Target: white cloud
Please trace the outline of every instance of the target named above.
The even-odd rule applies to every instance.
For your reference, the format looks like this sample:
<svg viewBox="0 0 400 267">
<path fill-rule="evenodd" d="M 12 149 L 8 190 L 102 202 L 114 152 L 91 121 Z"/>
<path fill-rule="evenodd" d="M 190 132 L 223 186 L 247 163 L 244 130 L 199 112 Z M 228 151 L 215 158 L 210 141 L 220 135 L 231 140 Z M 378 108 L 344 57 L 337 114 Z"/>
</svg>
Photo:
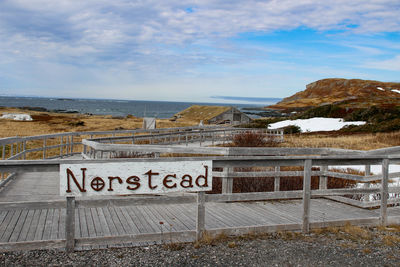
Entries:
<svg viewBox="0 0 400 267">
<path fill-rule="evenodd" d="M 150 0 L 146 1 L 124 0 L 86 0 L 82 1 L 62 0 L 2 0 L 0 4 L 0 71 L 14 81 L 20 76 L 23 85 L 34 84 L 36 88 L 47 87 L 67 88 L 74 87 L 78 91 L 87 88 L 110 88 L 114 84 L 118 87 L 129 88 L 134 91 L 143 86 L 157 95 L 169 95 L 159 93 L 160 87 L 177 94 L 193 82 L 200 83 L 194 87 L 198 91 L 205 90 L 201 87 L 210 86 L 209 92 L 215 95 L 215 90 L 223 87 L 239 96 L 242 85 L 250 84 L 262 93 L 262 81 L 252 81 L 264 75 L 282 76 L 275 69 L 294 72 L 301 71 L 319 76 L 326 73 L 341 74 L 358 74 L 357 70 L 352 71 L 318 66 L 303 65 L 271 58 L 271 54 L 284 54 L 298 56 L 292 48 L 261 44 L 233 44 L 226 37 L 236 37 L 242 33 L 284 31 L 299 28 L 310 28 L 317 31 L 340 30 L 352 33 L 373 34 L 381 32 L 400 32 L 399 0 L 379 0 L 374 1 L 354 0 L 321 1 L 317 0 L 226 1 L 208 0 Z M 351 44 L 355 49 L 372 55 L 381 53 L 380 48 L 355 42 Z M 399 69 L 399 58 L 373 64 L 381 69 Z M 260 73 L 233 77 L 242 72 L 252 72 L 256 68 Z M 286 80 L 301 80 L 288 75 Z M 205 85 L 200 84 L 206 75 L 208 79 Z M 207 64 L 208 70 L 202 69 Z M 315 52 L 314 57 L 321 56 Z M 225 81 L 217 78 L 224 77 Z"/>
<path fill-rule="evenodd" d="M 367 68 L 386 70 L 393 71 L 400 71 L 400 55 L 398 55 L 393 58 L 385 60 L 370 62 L 367 63 L 363 66 Z"/>
</svg>

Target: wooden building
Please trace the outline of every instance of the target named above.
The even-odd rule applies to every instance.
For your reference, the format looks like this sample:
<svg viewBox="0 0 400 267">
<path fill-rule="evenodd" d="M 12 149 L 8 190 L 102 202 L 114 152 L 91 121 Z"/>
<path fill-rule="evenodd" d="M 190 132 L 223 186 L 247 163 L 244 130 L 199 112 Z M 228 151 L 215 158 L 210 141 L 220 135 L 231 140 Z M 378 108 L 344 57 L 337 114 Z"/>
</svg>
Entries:
<svg viewBox="0 0 400 267">
<path fill-rule="evenodd" d="M 208 124 L 237 124 L 248 123 L 252 120 L 249 116 L 234 107 L 224 106 L 212 106 L 194 105 L 174 115 L 174 117 L 178 119 L 182 119 L 195 121 L 199 122 L 203 121 L 203 123 Z"/>
</svg>

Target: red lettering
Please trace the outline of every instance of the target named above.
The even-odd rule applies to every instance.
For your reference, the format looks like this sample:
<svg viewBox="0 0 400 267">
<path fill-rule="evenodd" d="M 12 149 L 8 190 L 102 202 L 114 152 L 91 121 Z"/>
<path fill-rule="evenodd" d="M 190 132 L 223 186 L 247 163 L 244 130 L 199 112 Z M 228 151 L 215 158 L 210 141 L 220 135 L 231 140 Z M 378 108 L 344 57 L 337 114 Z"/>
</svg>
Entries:
<svg viewBox="0 0 400 267">
<path fill-rule="evenodd" d="M 189 188 L 193 187 L 192 178 L 190 175 L 186 174 L 182 177 L 182 180 L 180 184 L 183 188 Z M 187 185 L 183 185 L 185 184 L 187 183 Z"/>
<path fill-rule="evenodd" d="M 200 187 L 208 187 L 208 166 L 204 166 L 205 170 L 205 175 L 199 175 L 195 181 L 195 184 Z M 200 179 L 204 179 L 204 183 L 202 185 L 199 183 Z"/>
<path fill-rule="evenodd" d="M 153 173 L 152 170 L 150 170 L 144 174 L 148 175 L 148 185 L 150 189 L 154 189 L 158 187 L 157 185 L 153 186 L 152 185 L 151 179 L 153 175 L 159 175 L 159 173 Z"/>
<path fill-rule="evenodd" d="M 103 179 L 100 177 L 96 177 L 91 181 L 91 185 L 90 183 L 92 189 L 96 191 L 100 191 L 105 187 L 105 183 Z"/>
<path fill-rule="evenodd" d="M 132 190 L 137 190 L 140 186 L 140 178 L 136 176 L 131 176 L 126 179 L 126 183 L 131 184 L 129 185 L 133 185 L 133 187 L 129 186 L 127 186 L 127 189 Z"/>
<path fill-rule="evenodd" d="M 119 177 L 108 177 L 109 181 L 109 186 L 108 191 L 114 191 L 112 187 L 112 181 L 116 179 L 118 180 L 119 184 L 123 183 L 123 180 Z"/>
<path fill-rule="evenodd" d="M 166 188 L 170 189 L 172 188 L 176 188 L 177 186 L 177 184 L 175 183 L 171 184 L 173 185 L 169 185 L 167 184 L 173 182 L 173 180 L 169 179 L 169 177 L 176 178 L 176 174 L 171 175 L 170 173 L 169 175 L 165 176 L 163 180 L 163 184 Z"/>
<path fill-rule="evenodd" d="M 71 192 L 70 179 L 71 176 L 75 184 L 78 188 L 80 192 L 86 192 L 85 185 L 85 174 L 86 168 L 81 168 L 82 174 L 82 186 L 79 184 L 72 171 L 68 168 L 66 169 L 67 177 L 67 188 L 66 192 L 69 193 Z"/>
</svg>

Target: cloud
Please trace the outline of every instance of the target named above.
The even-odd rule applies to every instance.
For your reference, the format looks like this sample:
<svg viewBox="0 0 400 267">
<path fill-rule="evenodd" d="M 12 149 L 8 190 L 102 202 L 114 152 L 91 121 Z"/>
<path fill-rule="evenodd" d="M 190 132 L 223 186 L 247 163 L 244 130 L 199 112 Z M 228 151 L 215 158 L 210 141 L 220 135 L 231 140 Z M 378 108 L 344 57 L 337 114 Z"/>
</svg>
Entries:
<svg viewBox="0 0 400 267">
<path fill-rule="evenodd" d="M 386 70 L 393 71 L 400 71 L 400 55 L 398 55 L 394 57 L 386 60 L 377 61 L 371 62 L 367 62 L 363 67 L 374 69 Z"/>
<path fill-rule="evenodd" d="M 0 70 L 14 86 L 27 86 L 30 82 L 38 87 L 76 88 L 81 91 L 85 88 L 110 88 L 114 84 L 137 91 L 143 83 L 152 92 L 158 92 L 158 87 L 164 86 L 178 94 L 177 88 L 182 91 L 192 80 L 200 83 L 204 77 L 208 79 L 207 86 L 214 85 L 218 77 L 229 77 L 228 73 L 239 74 L 243 69 L 249 73 L 256 69 L 255 74 L 242 77 L 242 83 L 250 81 L 258 88 L 262 82 L 253 82 L 253 76 L 268 74 L 259 72 L 274 72 L 274 66 L 267 68 L 263 67 L 267 61 L 273 64 L 283 59 L 273 59 L 272 55 L 296 55 L 302 51 L 266 42 L 259 44 L 239 44 L 231 41 L 245 33 L 269 34 L 275 32 L 306 28 L 321 32 L 331 31 L 352 35 L 375 35 L 384 32 L 400 32 L 400 19 L 398 15 L 400 4 L 399 0 L 381 0 L 377 1 L 353 0 L 320 1 L 316 0 L 273 0 L 267 1 L 251 0 L 245 1 L 223 0 L 150 0 L 146 1 L 132 0 L 88 0 L 82 1 L 60 0 L 2 0 L 0 4 Z M 355 49 L 372 54 L 380 54 L 380 47 L 364 45 L 357 42 L 351 44 Z M 225 90 L 232 85 L 239 94 L 240 88 L 232 82 L 224 82 Z M 282 65 L 293 66 L 294 71 L 300 66 L 288 60 Z M 391 62 L 381 62 L 381 67 L 389 66 Z M 325 69 L 315 65 L 316 70 Z M 201 83 L 195 88 L 202 89 Z M 178 82 L 184 85 L 175 86 Z M 54 78 L 46 77 L 51 74 Z"/>
</svg>

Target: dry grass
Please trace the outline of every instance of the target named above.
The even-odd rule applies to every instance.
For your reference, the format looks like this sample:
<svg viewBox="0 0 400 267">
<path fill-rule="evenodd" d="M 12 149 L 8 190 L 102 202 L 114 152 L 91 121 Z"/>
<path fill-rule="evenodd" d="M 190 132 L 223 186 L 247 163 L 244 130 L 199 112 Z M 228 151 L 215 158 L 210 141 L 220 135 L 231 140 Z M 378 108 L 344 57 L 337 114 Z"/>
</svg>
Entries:
<svg viewBox="0 0 400 267">
<path fill-rule="evenodd" d="M 362 133 L 358 134 L 330 133 L 306 134 L 285 135 L 285 142 L 279 145 L 285 147 L 327 147 L 360 150 L 369 150 L 394 146 L 400 146 L 400 131 L 385 133 Z"/>
<path fill-rule="evenodd" d="M 7 113 L 19 113 L 30 114 L 35 119 L 32 121 L 17 121 L 2 119 L 0 121 L 0 138 L 4 137 L 19 136 L 30 136 L 47 134 L 65 132 L 94 131 L 100 131 L 122 129 L 137 129 L 142 127 L 143 120 L 132 116 L 128 116 L 125 118 L 114 118 L 111 116 L 90 115 L 78 114 L 64 114 L 32 111 L 13 108 L 0 108 L 0 114 Z M 181 127 L 197 125 L 195 123 L 188 121 L 172 122 L 166 119 L 157 119 L 157 128 Z"/>
</svg>

